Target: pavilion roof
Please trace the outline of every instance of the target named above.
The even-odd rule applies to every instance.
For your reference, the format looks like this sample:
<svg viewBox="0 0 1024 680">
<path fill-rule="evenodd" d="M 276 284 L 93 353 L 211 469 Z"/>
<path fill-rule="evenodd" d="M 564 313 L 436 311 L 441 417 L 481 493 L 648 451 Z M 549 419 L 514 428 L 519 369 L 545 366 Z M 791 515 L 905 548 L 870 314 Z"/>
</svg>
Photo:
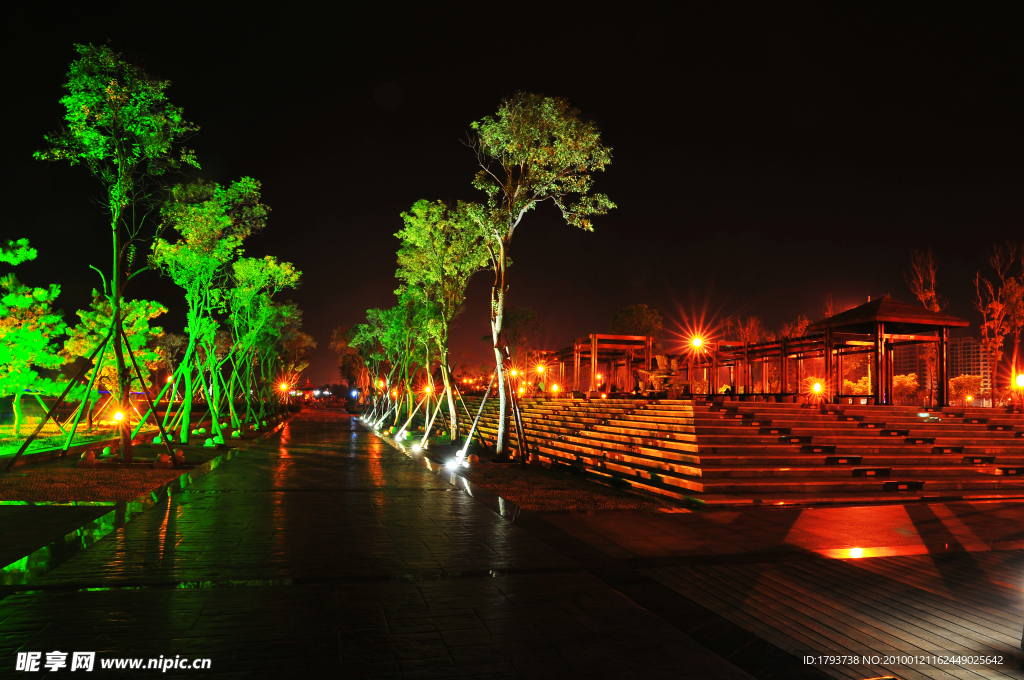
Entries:
<svg viewBox="0 0 1024 680">
<path fill-rule="evenodd" d="M 878 322 L 885 323 L 885 333 L 912 334 L 938 330 L 942 328 L 963 327 L 969 326 L 969 322 L 950 315 L 931 311 L 919 305 L 911 304 L 886 296 L 811 324 L 807 328 L 807 333 L 824 331 L 827 327 L 842 332 L 871 334 Z"/>
</svg>

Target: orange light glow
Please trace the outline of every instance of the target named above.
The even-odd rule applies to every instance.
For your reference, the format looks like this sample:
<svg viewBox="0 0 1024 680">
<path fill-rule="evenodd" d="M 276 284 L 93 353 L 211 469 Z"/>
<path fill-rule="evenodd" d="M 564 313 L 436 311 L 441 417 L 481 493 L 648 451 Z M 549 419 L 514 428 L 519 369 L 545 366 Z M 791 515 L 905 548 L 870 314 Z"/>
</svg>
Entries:
<svg viewBox="0 0 1024 680">
<path fill-rule="evenodd" d="M 432 392 L 432 387 L 429 385 L 427 385 L 425 389 L 425 392 L 428 394 Z"/>
<path fill-rule="evenodd" d="M 813 391 L 816 393 L 820 393 L 822 388 L 820 383 L 816 382 L 813 386 Z"/>
<path fill-rule="evenodd" d="M 526 388 L 520 387 L 518 391 L 519 391 L 519 394 L 524 394 Z"/>
<path fill-rule="evenodd" d="M 603 393 L 600 395 L 602 399 L 606 399 L 607 398 L 607 394 Z"/>
<path fill-rule="evenodd" d="M 852 548 L 849 552 L 850 558 L 859 558 L 863 557 L 864 551 L 862 548 Z"/>
<path fill-rule="evenodd" d="M 397 396 L 397 390 L 392 390 L 391 394 L 393 398 Z"/>
<path fill-rule="evenodd" d="M 1024 374 L 1018 374 L 1016 378 L 1016 383 L 1018 387 L 1024 387 Z"/>
<path fill-rule="evenodd" d="M 973 401 L 973 396 L 969 395 L 966 397 L 966 401 L 970 402 Z"/>
<path fill-rule="evenodd" d="M 114 414 L 114 419 L 119 422 L 123 420 L 124 416 L 122 412 L 118 412 Z"/>
<path fill-rule="evenodd" d="M 597 376 L 596 376 L 599 381 L 602 377 L 602 375 L 601 374 L 597 374 Z"/>
<path fill-rule="evenodd" d="M 172 383 L 173 381 L 173 376 L 169 377 L 168 376 L 167 383 Z"/>
<path fill-rule="evenodd" d="M 513 368 L 510 372 L 510 375 L 514 377 L 517 375 L 517 371 L 514 369 Z"/>
<path fill-rule="evenodd" d="M 379 380 L 378 387 L 381 388 L 381 389 L 385 387 L 385 384 L 383 380 L 381 380 L 380 382 Z"/>
<path fill-rule="evenodd" d="M 692 341 L 692 346 L 696 348 L 700 348 L 703 344 L 703 340 L 699 337 L 695 337 Z"/>
<path fill-rule="evenodd" d="M 554 392 L 558 392 L 559 390 L 560 389 L 558 384 L 554 384 L 551 389 L 553 393 Z"/>
<path fill-rule="evenodd" d="M 281 383 L 279 387 L 280 390 L 283 391 L 287 391 L 288 389 L 288 385 L 284 383 Z"/>
<path fill-rule="evenodd" d="M 536 369 L 536 372 L 541 373 L 543 373 L 545 369 L 546 368 L 542 365 L 538 365 Z"/>
</svg>

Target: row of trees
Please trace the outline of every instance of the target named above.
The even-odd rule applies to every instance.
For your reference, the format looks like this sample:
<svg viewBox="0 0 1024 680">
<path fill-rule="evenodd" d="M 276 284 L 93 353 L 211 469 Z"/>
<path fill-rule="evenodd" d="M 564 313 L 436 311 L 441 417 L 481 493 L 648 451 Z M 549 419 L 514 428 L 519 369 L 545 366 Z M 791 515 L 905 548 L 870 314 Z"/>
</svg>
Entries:
<svg viewBox="0 0 1024 680">
<path fill-rule="evenodd" d="M 292 384 L 313 341 L 301 331 L 301 311 L 293 304 L 274 300 L 276 294 L 299 283 L 300 271 L 273 257 L 245 257 L 244 239 L 264 228 L 269 210 L 262 202 L 260 182 L 247 177 L 223 186 L 202 180 L 173 184 L 168 179 L 200 164 L 184 142 L 199 130 L 165 95 L 171 82 L 155 78 L 107 46 L 75 45 L 79 57 L 70 65 L 66 87 L 64 124 L 58 132 L 46 136 L 47 148 L 34 154 L 37 159 L 85 166 L 103 188 L 108 216 L 111 260 L 105 271 L 93 266 L 101 281 L 90 310 L 79 312 L 80 321 L 60 349 L 55 341 L 66 333 L 62 314 L 51 309 L 59 287 L 28 289 L 10 273 L 1 282 L 5 293 L 0 314 L 0 394 L 14 396 L 15 410 L 26 395 L 64 394 L 81 401 L 75 425 L 83 413 L 91 417 L 97 389 L 108 388 L 118 411 L 130 414 L 132 382 L 147 382 L 140 365 L 151 371 L 166 365 L 172 374 L 160 395 L 182 385 L 178 409 L 167 408 L 162 424 L 165 429 L 179 429 L 181 443 L 188 443 L 194 402 L 202 400 L 211 419 L 213 442 L 223 442 L 228 427 L 236 435 L 247 424 L 259 426 L 278 402 L 277 383 Z M 148 323 L 167 309 L 158 303 L 128 297 L 129 286 L 145 271 L 160 271 L 181 288 L 188 308 L 185 337 L 167 334 Z M 86 384 L 84 388 L 40 376 L 37 369 L 53 369 L 65 362 L 77 362 Z M 5 244 L 0 260 L 15 265 L 37 256 L 26 240 Z M 132 432 L 126 419 L 119 427 L 122 458 L 130 461 Z"/>
<path fill-rule="evenodd" d="M 496 114 L 473 123 L 466 145 L 475 156 L 479 167 L 471 185 L 485 194 L 482 202 L 417 201 L 402 217 L 405 226 L 399 232 L 397 305 L 389 310 L 368 310 L 366 323 L 356 326 L 347 337 L 335 338 L 335 347 L 343 352 L 343 364 L 350 347 L 363 359 L 369 383 L 376 386 L 375 413 L 394 414 L 395 423 L 414 412 L 418 389 L 435 391 L 435 374 L 442 385 L 448 406 L 448 424 L 453 439 L 458 437 L 458 415 L 448 338 L 452 322 L 464 308 L 466 287 L 473 274 L 489 269 L 493 276 L 489 305 L 490 339 L 493 346 L 500 414 L 497 450 L 500 457 L 507 453 L 509 402 L 516 397 L 510 390 L 516 341 L 510 338 L 506 300 L 509 283 L 510 252 L 513 236 L 528 214 L 546 201 L 556 206 L 567 224 L 592 231 L 592 218 L 616 207 L 605 195 L 593 192 L 593 175 L 611 163 L 611 150 L 601 142 L 599 130 L 564 99 L 522 92 L 503 102 Z"/>
</svg>

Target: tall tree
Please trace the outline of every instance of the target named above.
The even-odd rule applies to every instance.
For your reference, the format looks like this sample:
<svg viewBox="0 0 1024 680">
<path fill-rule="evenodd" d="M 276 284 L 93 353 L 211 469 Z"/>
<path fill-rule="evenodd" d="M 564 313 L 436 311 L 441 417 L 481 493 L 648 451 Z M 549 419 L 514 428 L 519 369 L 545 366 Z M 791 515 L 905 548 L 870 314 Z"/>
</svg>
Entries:
<svg viewBox="0 0 1024 680">
<path fill-rule="evenodd" d="M 67 93 L 59 102 L 66 108 L 63 129 L 45 137 L 50 147 L 34 154 L 38 160 L 66 160 L 72 165 L 84 164 L 104 188 L 106 208 L 109 212 L 112 260 L 109 280 L 103 276 L 103 293 L 112 305 L 112 324 L 117 338 L 122 326 L 122 301 L 127 283 L 147 266 L 144 258 L 136 258 L 135 254 L 145 221 L 160 203 L 164 175 L 185 165 L 199 166 L 193 153 L 180 144 L 199 128 L 185 120 L 181 109 L 171 104 L 165 93 L 171 82 L 155 78 L 108 46 L 74 45 L 80 57 L 71 64 L 65 85 Z M 127 413 L 131 372 L 124 359 L 121 343 L 114 343 L 118 401 L 123 411 Z M 124 422 L 120 429 L 122 458 L 131 458 L 131 430 Z"/>
<path fill-rule="evenodd" d="M 507 408 L 504 369 L 503 317 L 508 284 L 509 249 L 514 233 L 527 213 L 545 201 L 550 201 L 559 209 L 567 224 L 589 231 L 593 229 L 592 216 L 604 214 L 615 205 L 606 195 L 591 192 L 594 171 L 603 171 L 611 161 L 611 149 L 601 143 L 599 132 L 595 123 L 582 119 L 581 114 L 564 99 L 520 92 L 501 104 L 496 114 L 473 123 L 469 145 L 476 154 L 479 170 L 472 184 L 487 194 L 487 204 L 475 213 L 485 230 L 494 277 L 491 293 L 490 323 L 499 383 L 499 415 L 497 449 L 499 456 L 505 455 L 507 432 Z"/>
<path fill-rule="evenodd" d="M 466 288 L 472 276 L 487 266 L 488 254 L 484 234 L 479 223 L 471 217 L 472 206 L 459 202 L 451 208 L 440 201 L 419 200 L 408 211 L 401 214 L 405 227 L 395 235 L 402 241 L 397 257 L 399 266 L 396 276 L 406 284 L 410 290 L 419 291 L 426 301 L 436 306 L 437 320 L 435 337 L 440 356 L 440 367 L 449 409 L 449 423 L 451 442 L 458 439 L 458 412 L 453 393 L 454 378 L 450 364 L 449 335 L 451 324 L 464 309 Z"/>
<path fill-rule="evenodd" d="M 938 294 L 936 285 L 938 264 L 937 258 L 930 249 L 926 251 L 913 250 L 911 254 L 911 269 L 903 275 L 911 291 L 923 306 L 931 312 L 940 312 L 946 307 L 946 301 Z M 936 370 L 937 366 L 937 348 L 930 344 L 922 348 L 921 353 L 925 361 L 927 373 L 926 377 L 929 394 L 929 404 L 933 403 Z"/>
<path fill-rule="evenodd" d="M 663 332 L 663 320 L 658 310 L 649 307 L 645 304 L 638 304 L 623 308 L 614 315 L 610 329 L 610 334 L 627 335 L 652 336 L 656 354 L 661 352 L 661 339 Z"/>
<path fill-rule="evenodd" d="M 53 310 L 52 306 L 61 289 L 56 283 L 44 288 L 24 286 L 12 272 L 0 278 L 0 397 L 12 397 L 15 436 L 19 436 L 23 418 L 22 400 L 27 393 L 49 395 L 59 393 L 63 386 L 39 374 L 38 369 L 56 369 L 64 362 L 54 341 L 67 331 L 60 311 Z M 27 239 L 0 243 L 0 262 L 13 265 L 36 259 L 37 251 L 31 248 Z"/>
<path fill-rule="evenodd" d="M 269 208 L 261 203 L 261 186 L 257 180 L 246 177 L 226 187 L 201 181 L 175 187 L 170 198 L 162 208 L 162 233 L 176 232 L 178 238 L 173 242 L 160 237 L 154 240 L 149 259 L 151 266 L 167 274 L 184 291 L 187 304 L 187 330 L 189 341 L 182 364 L 184 382 L 181 424 L 181 443 L 188 444 L 192 401 L 194 393 L 192 365 L 196 362 L 197 350 L 204 345 L 211 346 L 220 324 L 215 316 L 227 308 L 233 265 L 241 253 L 242 242 L 247 236 L 264 228 Z"/>
<path fill-rule="evenodd" d="M 1010 243 L 1005 247 L 996 245 L 990 253 L 989 264 L 996 274 L 996 278 L 994 282 L 982 277 L 980 272 L 976 273 L 974 280 L 976 292 L 975 307 L 982 315 L 982 322 L 980 326 L 982 344 L 985 351 L 988 375 L 990 381 L 991 405 L 995 405 L 997 397 L 996 384 L 996 375 L 997 367 L 1002 358 L 1005 338 L 1008 331 L 1011 307 L 1007 299 L 1008 283 L 1012 278 L 1011 271 L 1017 259 L 1017 245 Z"/>
</svg>

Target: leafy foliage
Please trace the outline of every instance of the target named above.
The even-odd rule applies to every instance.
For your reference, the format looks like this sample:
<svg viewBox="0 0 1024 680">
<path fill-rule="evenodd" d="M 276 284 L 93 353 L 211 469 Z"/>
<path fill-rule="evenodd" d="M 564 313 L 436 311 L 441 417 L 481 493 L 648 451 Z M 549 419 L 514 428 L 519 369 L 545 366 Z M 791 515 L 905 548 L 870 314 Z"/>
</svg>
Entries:
<svg viewBox="0 0 1024 680">
<path fill-rule="evenodd" d="M 49 395 L 59 393 L 63 386 L 39 374 L 37 369 L 57 369 L 64 361 L 53 341 L 66 333 L 66 328 L 61 312 L 53 310 L 53 305 L 60 292 L 58 284 L 51 284 L 45 288 L 25 286 L 12 272 L 0 278 L 0 396 L 20 396 L 25 390 Z M 38 252 L 30 247 L 27 238 L 8 242 L 0 250 L 0 261 L 14 265 L 35 259 Z"/>
<path fill-rule="evenodd" d="M 918 392 L 919 388 L 918 377 L 916 373 L 893 375 L 893 396 L 896 403 L 904 403 Z"/>
<path fill-rule="evenodd" d="M 109 46 L 74 45 L 80 57 L 71 64 L 64 86 L 68 93 L 59 101 L 65 108 L 65 125 L 60 131 L 44 136 L 50 147 L 33 155 L 39 160 L 66 160 L 72 165 L 84 164 L 107 190 L 107 202 L 112 214 L 116 216 L 133 203 L 151 197 L 152 181 L 184 165 L 199 167 L 194 155 L 189 149 L 177 148 L 181 141 L 197 131 L 197 126 L 185 120 L 182 109 L 170 103 L 165 93 L 171 82 L 152 77 Z"/>
<path fill-rule="evenodd" d="M 616 206 L 603 194 L 592 194 L 593 172 L 604 170 L 611 161 L 611 149 L 601 143 L 599 131 L 593 122 L 583 120 L 579 111 L 562 98 L 519 92 L 501 105 L 496 115 L 486 117 L 471 125 L 477 136 L 472 143 L 481 166 L 473 185 L 487 194 L 488 224 L 498 240 L 508 242 L 523 216 L 543 201 L 550 200 L 557 206 L 568 224 L 588 230 L 594 229 L 590 216 L 603 214 Z"/>
<path fill-rule="evenodd" d="M 122 318 L 124 332 L 128 340 L 128 348 L 121 339 L 122 347 L 126 354 L 129 346 L 141 369 L 146 368 L 151 372 L 159 370 L 164 363 L 164 358 L 157 349 L 163 332 L 163 328 L 150 326 L 150 321 L 168 311 L 161 303 L 145 300 L 126 300 L 122 301 Z M 81 322 L 70 330 L 61 354 L 68 362 L 89 355 L 107 335 L 112 322 L 112 307 L 110 301 L 94 289 L 90 310 L 81 310 L 77 312 Z M 103 363 L 96 381 L 97 388 L 115 391 L 117 384 L 117 374 L 112 341 L 93 365 Z M 91 370 L 86 377 L 91 377 Z"/>
<path fill-rule="evenodd" d="M 626 335 L 650 336 L 659 340 L 663 332 L 663 320 L 658 310 L 650 308 L 644 303 L 625 307 L 614 315 L 610 330 L 611 334 Z"/>
<path fill-rule="evenodd" d="M 967 397 L 976 397 L 980 395 L 983 383 L 983 376 L 977 375 L 961 375 L 949 380 L 950 396 L 962 404 L 966 402 Z"/>
</svg>

